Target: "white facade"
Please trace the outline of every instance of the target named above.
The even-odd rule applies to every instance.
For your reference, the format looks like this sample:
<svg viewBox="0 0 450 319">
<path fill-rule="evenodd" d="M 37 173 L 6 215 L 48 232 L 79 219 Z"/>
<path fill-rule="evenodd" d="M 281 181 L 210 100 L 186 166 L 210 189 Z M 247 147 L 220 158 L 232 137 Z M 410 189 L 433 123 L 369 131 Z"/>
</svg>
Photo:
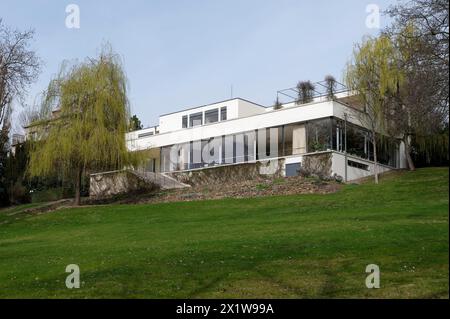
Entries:
<svg viewBox="0 0 450 319">
<path fill-rule="evenodd" d="M 202 122 L 206 123 L 206 115 L 208 111 L 218 110 L 218 121 L 226 121 L 221 118 L 220 110 L 226 107 L 227 113 L 227 120 L 235 119 L 254 115 L 266 112 L 266 108 L 260 105 L 241 99 L 233 99 L 204 106 L 197 107 L 177 112 L 161 115 L 159 119 L 159 125 L 131 133 L 130 137 L 137 138 L 138 134 L 155 133 L 167 133 L 183 129 L 181 120 L 184 116 L 188 117 L 188 123 L 189 121 L 189 116 L 198 113 L 202 113 Z"/>
<path fill-rule="evenodd" d="M 241 108 L 248 106 L 248 103 L 242 104 L 240 98 L 217 104 L 226 106 L 231 105 L 231 118 L 225 121 L 197 126 L 188 128 L 181 128 L 182 116 L 203 110 L 201 108 L 160 116 L 159 134 L 147 136 L 141 135 L 150 131 L 154 131 L 155 127 L 127 133 L 128 148 L 132 151 L 141 150 L 188 142 L 194 140 L 203 139 L 218 136 L 238 133 L 256 129 L 260 129 L 280 125 L 306 121 L 335 116 L 343 118 L 343 113 L 354 114 L 356 110 L 343 106 L 345 105 L 333 101 L 317 102 L 295 106 L 293 103 L 278 110 L 261 107 L 258 114 L 254 108 L 250 110 L 242 110 L 241 114 L 255 112 L 251 115 L 245 116 L 238 116 L 238 105 L 241 104 Z M 356 116 L 349 116 L 348 121 L 360 125 Z"/>
<path fill-rule="evenodd" d="M 262 131 L 269 128 L 282 127 L 283 153 L 275 157 L 286 159 L 285 164 L 301 162 L 304 154 L 313 152 L 309 145 L 307 149 L 307 130 L 304 124 L 309 123 L 322 119 L 329 119 L 335 121 L 345 120 L 348 125 L 363 126 L 358 119 L 358 106 L 352 103 L 352 96 L 348 92 L 337 95 L 335 100 L 329 100 L 323 97 L 316 98 L 312 103 L 298 105 L 294 103 L 284 104 L 281 109 L 276 110 L 271 107 L 264 107 L 246 100 L 238 98 L 176 112 L 160 116 L 158 126 L 128 133 L 127 137 L 127 145 L 130 151 L 151 150 L 159 149 L 155 156 L 160 158 L 153 159 L 155 171 L 198 169 L 203 167 L 187 165 L 193 161 L 191 152 L 193 141 L 202 141 L 219 137 L 221 142 L 226 140 L 221 137 L 232 136 L 241 136 L 241 133 Z M 330 126 L 329 144 L 321 151 L 333 151 L 332 172 L 342 176 L 347 172 L 347 181 L 373 174 L 373 164 L 370 160 L 351 155 L 347 159 L 351 158 L 349 163 L 353 165 L 345 170 L 345 159 L 343 149 L 343 128 L 337 129 Z M 187 145 L 189 149 L 185 151 L 179 151 L 179 155 L 185 165 L 181 167 L 164 165 L 162 150 L 170 145 Z M 256 157 L 257 139 L 245 139 L 245 161 L 256 161 L 260 158 Z M 395 163 L 395 167 L 391 166 L 381 166 L 380 171 L 395 168 L 402 168 L 406 165 L 400 145 L 395 154 L 391 156 L 390 162 Z M 227 164 L 219 154 L 219 159 L 215 161 L 213 166 Z M 222 118 L 221 112 L 226 108 L 226 118 Z M 219 149 L 220 154 L 224 153 L 221 145 Z M 359 168 L 354 166 L 359 166 L 357 162 L 363 163 Z M 285 136 L 285 132 L 289 132 L 290 136 Z M 214 122 L 209 124 L 207 118 Z"/>
</svg>

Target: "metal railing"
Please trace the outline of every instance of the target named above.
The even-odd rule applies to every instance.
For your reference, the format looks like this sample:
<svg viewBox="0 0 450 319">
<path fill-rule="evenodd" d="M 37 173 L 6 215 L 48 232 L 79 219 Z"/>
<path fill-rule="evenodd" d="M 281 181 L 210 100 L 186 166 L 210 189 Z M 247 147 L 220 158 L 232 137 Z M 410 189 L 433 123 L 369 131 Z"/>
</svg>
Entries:
<svg viewBox="0 0 450 319">
<path fill-rule="evenodd" d="M 277 99 L 284 104 L 287 103 L 298 102 L 299 92 L 300 94 L 298 87 L 289 88 L 277 91 Z M 328 94 L 328 87 L 325 81 L 321 81 L 313 83 L 313 88 L 312 92 L 313 92 L 312 98 L 317 99 L 317 98 L 326 97 Z M 333 92 L 333 94 L 337 94 L 346 92 L 350 91 L 347 86 L 337 81 L 335 81 Z"/>
</svg>

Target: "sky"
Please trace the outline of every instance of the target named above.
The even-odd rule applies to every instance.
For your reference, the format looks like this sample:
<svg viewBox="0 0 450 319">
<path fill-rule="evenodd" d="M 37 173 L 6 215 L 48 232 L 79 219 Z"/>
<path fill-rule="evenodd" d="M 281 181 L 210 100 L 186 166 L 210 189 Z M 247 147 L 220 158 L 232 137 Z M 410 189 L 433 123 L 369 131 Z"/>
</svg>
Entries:
<svg viewBox="0 0 450 319">
<path fill-rule="evenodd" d="M 278 90 L 294 87 L 299 80 L 321 81 L 328 74 L 334 75 L 338 80 L 342 80 L 345 64 L 350 59 L 354 45 L 366 35 L 377 35 L 380 29 L 366 27 L 367 5 L 376 3 L 382 11 L 396 0 L 210 0 L 160 1 L 138 0 L 119 1 L 111 0 L 80 1 L 46 0 L 0 0 L 0 17 L 5 25 L 22 30 L 33 28 L 36 35 L 31 45 L 44 62 L 38 81 L 30 86 L 26 106 L 14 105 L 16 114 L 35 101 L 37 95 L 46 88 L 50 80 L 58 71 L 64 60 L 74 61 L 97 56 L 103 43 L 110 43 L 114 51 L 121 56 L 128 82 L 131 112 L 139 117 L 145 127 L 158 124 L 158 115 L 228 99 L 232 96 L 244 98 L 266 106 L 273 105 Z M 80 10 L 80 28 L 66 28 L 66 6 L 70 4 L 77 4 Z M 381 16 L 381 28 L 388 23 L 387 17 Z"/>
</svg>

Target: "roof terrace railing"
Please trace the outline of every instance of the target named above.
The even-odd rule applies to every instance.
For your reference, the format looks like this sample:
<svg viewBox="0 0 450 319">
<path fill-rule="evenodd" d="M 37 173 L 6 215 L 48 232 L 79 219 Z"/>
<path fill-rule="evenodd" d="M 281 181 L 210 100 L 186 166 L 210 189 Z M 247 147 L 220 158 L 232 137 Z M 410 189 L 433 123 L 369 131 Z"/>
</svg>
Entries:
<svg viewBox="0 0 450 319">
<path fill-rule="evenodd" d="M 300 93 L 298 87 L 293 87 L 291 88 L 285 89 L 277 91 L 277 100 L 283 104 L 295 102 L 298 102 Z M 326 81 L 320 81 L 318 82 L 312 83 L 313 87 L 313 94 L 312 96 L 314 99 L 328 96 L 328 86 Z M 346 92 L 350 91 L 347 86 L 337 81 L 334 82 L 333 94 L 337 94 Z"/>
</svg>

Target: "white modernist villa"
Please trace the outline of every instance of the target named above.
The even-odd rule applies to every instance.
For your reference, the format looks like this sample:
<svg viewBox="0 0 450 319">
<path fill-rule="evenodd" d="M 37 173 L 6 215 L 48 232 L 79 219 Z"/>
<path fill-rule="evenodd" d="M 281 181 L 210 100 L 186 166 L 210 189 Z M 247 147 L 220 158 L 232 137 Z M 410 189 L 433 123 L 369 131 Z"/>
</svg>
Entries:
<svg viewBox="0 0 450 319">
<path fill-rule="evenodd" d="M 241 98 L 236 98 L 159 116 L 159 125 L 127 133 L 127 145 L 130 151 L 148 150 L 149 161 L 146 170 L 157 173 L 167 173 L 200 170 L 212 167 L 283 159 L 281 171 L 284 176 L 297 175 L 306 155 L 327 153 L 331 155 L 331 175 L 338 175 L 347 181 L 371 175 L 374 171 L 373 156 L 367 129 L 361 123 L 359 113 L 362 109 L 354 95 L 346 89 L 337 90 L 332 99 L 325 94 L 317 91 L 311 103 L 298 104 L 295 100 L 296 88 L 277 92 L 280 97 L 292 97 L 291 102 L 287 102 L 275 107 L 266 107 Z M 405 162 L 402 142 L 395 139 L 385 137 L 379 148 L 378 160 L 380 172 L 405 167 Z"/>
</svg>

